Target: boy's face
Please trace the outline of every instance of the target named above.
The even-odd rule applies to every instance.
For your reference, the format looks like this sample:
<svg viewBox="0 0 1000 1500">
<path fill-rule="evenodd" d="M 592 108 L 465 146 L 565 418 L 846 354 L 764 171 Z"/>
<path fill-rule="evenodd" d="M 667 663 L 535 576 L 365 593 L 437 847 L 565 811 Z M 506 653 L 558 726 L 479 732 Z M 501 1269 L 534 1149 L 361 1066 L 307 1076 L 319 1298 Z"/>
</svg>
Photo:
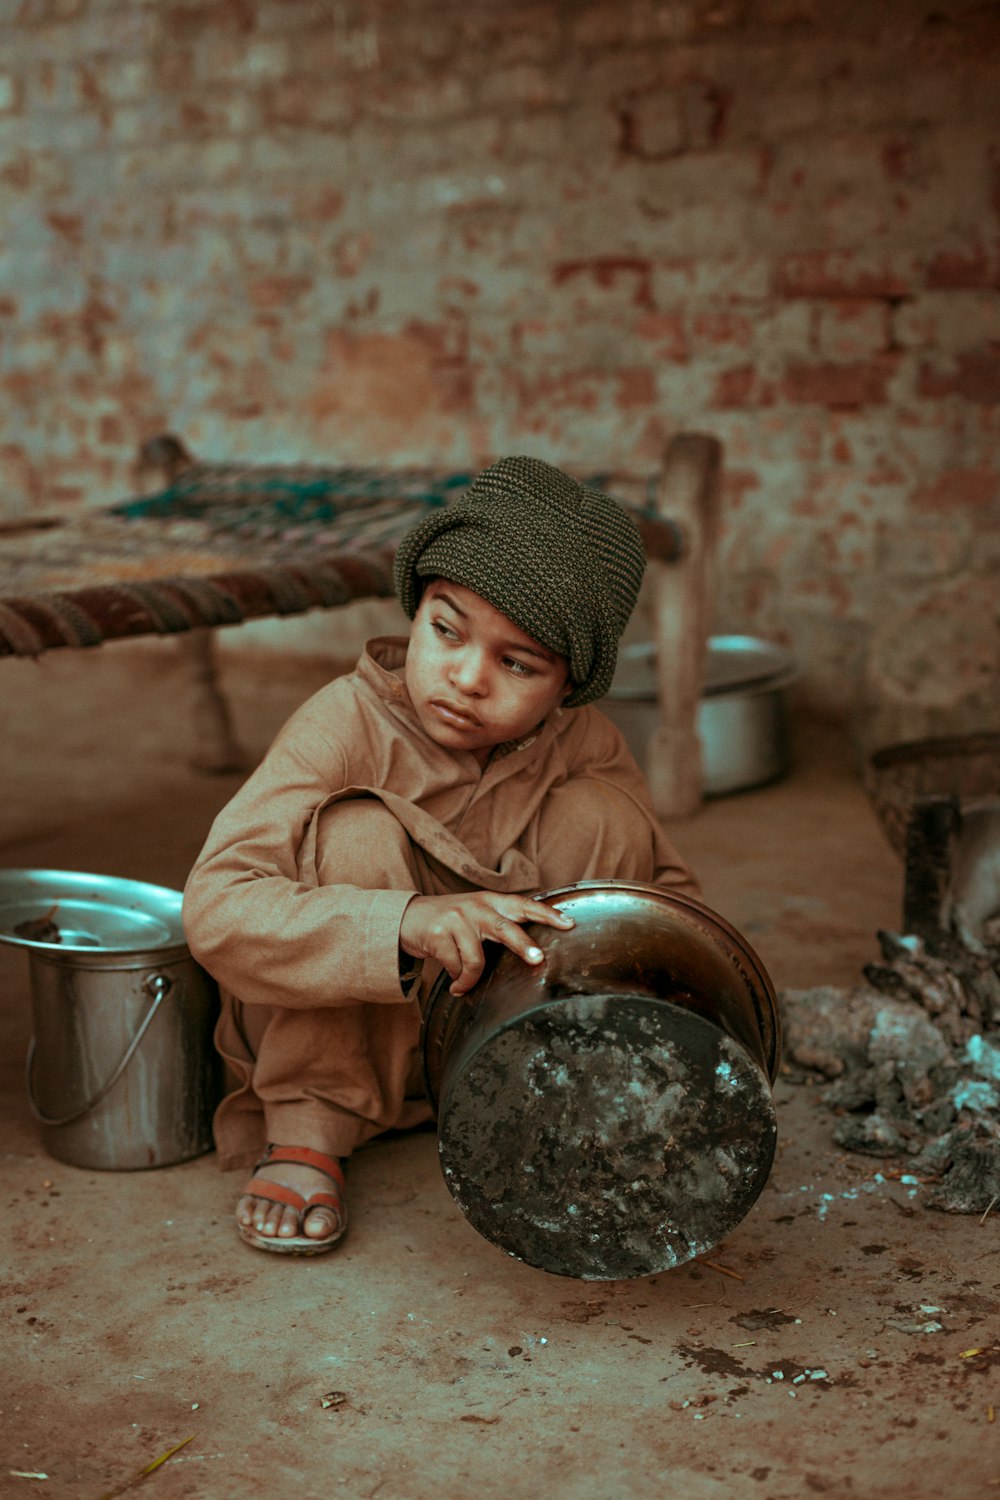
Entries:
<svg viewBox="0 0 1000 1500">
<path fill-rule="evenodd" d="M 472 752 L 483 766 L 494 746 L 524 736 L 540 723 L 571 690 L 566 661 L 532 639 L 483 598 L 466 587 L 435 578 L 426 584 L 412 628 L 405 670 L 407 690 L 422 726 L 434 741 L 445 748 Z"/>
</svg>

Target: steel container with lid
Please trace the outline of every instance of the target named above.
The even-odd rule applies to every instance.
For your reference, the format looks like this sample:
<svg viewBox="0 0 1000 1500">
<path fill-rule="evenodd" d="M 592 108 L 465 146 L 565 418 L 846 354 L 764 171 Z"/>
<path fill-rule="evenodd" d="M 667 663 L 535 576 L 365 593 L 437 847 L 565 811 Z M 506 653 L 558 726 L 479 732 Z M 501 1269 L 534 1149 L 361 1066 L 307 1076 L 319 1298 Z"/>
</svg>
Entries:
<svg viewBox="0 0 1000 1500">
<path fill-rule="evenodd" d="M 212 1148 L 212 1115 L 219 1096 L 219 1069 L 212 1038 L 219 1005 L 216 984 L 188 952 L 181 923 L 182 892 L 146 883 L 73 871 L 33 869 L 0 870 L 0 940 L 24 948 L 28 956 L 33 1023 L 26 1073 L 29 1103 L 41 1129 L 43 1144 L 54 1158 L 79 1167 L 102 1170 L 132 1170 L 177 1164 Z"/>
</svg>

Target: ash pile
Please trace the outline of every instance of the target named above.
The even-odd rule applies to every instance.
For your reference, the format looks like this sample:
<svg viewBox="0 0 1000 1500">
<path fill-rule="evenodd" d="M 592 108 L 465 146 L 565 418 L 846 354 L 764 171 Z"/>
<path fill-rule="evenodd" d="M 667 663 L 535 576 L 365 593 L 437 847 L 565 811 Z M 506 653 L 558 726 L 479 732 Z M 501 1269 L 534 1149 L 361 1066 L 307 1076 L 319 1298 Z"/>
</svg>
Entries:
<svg viewBox="0 0 1000 1500">
<path fill-rule="evenodd" d="M 844 1149 L 884 1158 L 904 1158 L 908 1169 L 926 1183 L 925 1205 L 952 1213 L 987 1213 L 1000 1199 L 1000 801 L 967 807 L 948 797 L 917 804 L 907 829 L 903 933 L 879 932 L 881 960 L 864 966 L 864 982 L 848 989 L 827 986 L 781 994 L 787 1072 L 827 1080 L 821 1096 L 836 1116 L 833 1137 Z"/>
</svg>

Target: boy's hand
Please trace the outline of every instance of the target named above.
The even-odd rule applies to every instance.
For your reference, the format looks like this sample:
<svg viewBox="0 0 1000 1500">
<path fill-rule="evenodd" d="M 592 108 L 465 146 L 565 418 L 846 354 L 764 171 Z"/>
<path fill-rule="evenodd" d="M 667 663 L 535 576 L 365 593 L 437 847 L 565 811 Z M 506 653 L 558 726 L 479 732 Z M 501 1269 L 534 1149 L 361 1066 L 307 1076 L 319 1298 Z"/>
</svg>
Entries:
<svg viewBox="0 0 1000 1500">
<path fill-rule="evenodd" d="M 486 966 L 482 944 L 485 939 L 503 944 L 531 965 L 543 960 L 542 951 L 533 944 L 518 924 L 535 921 L 564 930 L 574 925 L 573 918 L 532 898 L 481 891 L 450 895 L 413 897 L 403 912 L 399 941 L 402 951 L 415 958 L 437 960 L 452 977 L 451 993 L 458 996 L 472 989 Z"/>
</svg>

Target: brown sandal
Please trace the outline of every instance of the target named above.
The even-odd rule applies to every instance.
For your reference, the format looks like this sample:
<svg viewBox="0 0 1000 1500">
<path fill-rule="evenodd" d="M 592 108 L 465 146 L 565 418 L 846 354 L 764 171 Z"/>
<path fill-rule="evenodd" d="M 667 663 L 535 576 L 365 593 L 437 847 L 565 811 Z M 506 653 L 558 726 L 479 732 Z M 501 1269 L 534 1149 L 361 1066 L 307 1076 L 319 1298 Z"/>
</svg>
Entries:
<svg viewBox="0 0 1000 1500">
<path fill-rule="evenodd" d="M 265 1154 L 253 1169 L 255 1173 L 265 1166 L 280 1163 L 293 1163 L 311 1166 L 325 1175 L 334 1187 L 332 1192 L 319 1189 L 305 1196 L 294 1189 L 253 1175 L 241 1196 L 252 1196 L 294 1209 L 298 1215 L 300 1231 L 307 1213 L 313 1208 L 322 1207 L 331 1209 L 337 1215 L 338 1225 L 332 1234 L 322 1239 L 317 1239 L 300 1234 L 288 1238 L 262 1234 L 250 1225 L 238 1224 L 239 1233 L 244 1241 L 256 1248 L 270 1252 L 308 1256 L 322 1253 L 334 1247 L 344 1237 L 348 1221 L 345 1197 L 345 1176 L 340 1162 L 335 1158 L 307 1147 L 269 1146 Z"/>
</svg>

